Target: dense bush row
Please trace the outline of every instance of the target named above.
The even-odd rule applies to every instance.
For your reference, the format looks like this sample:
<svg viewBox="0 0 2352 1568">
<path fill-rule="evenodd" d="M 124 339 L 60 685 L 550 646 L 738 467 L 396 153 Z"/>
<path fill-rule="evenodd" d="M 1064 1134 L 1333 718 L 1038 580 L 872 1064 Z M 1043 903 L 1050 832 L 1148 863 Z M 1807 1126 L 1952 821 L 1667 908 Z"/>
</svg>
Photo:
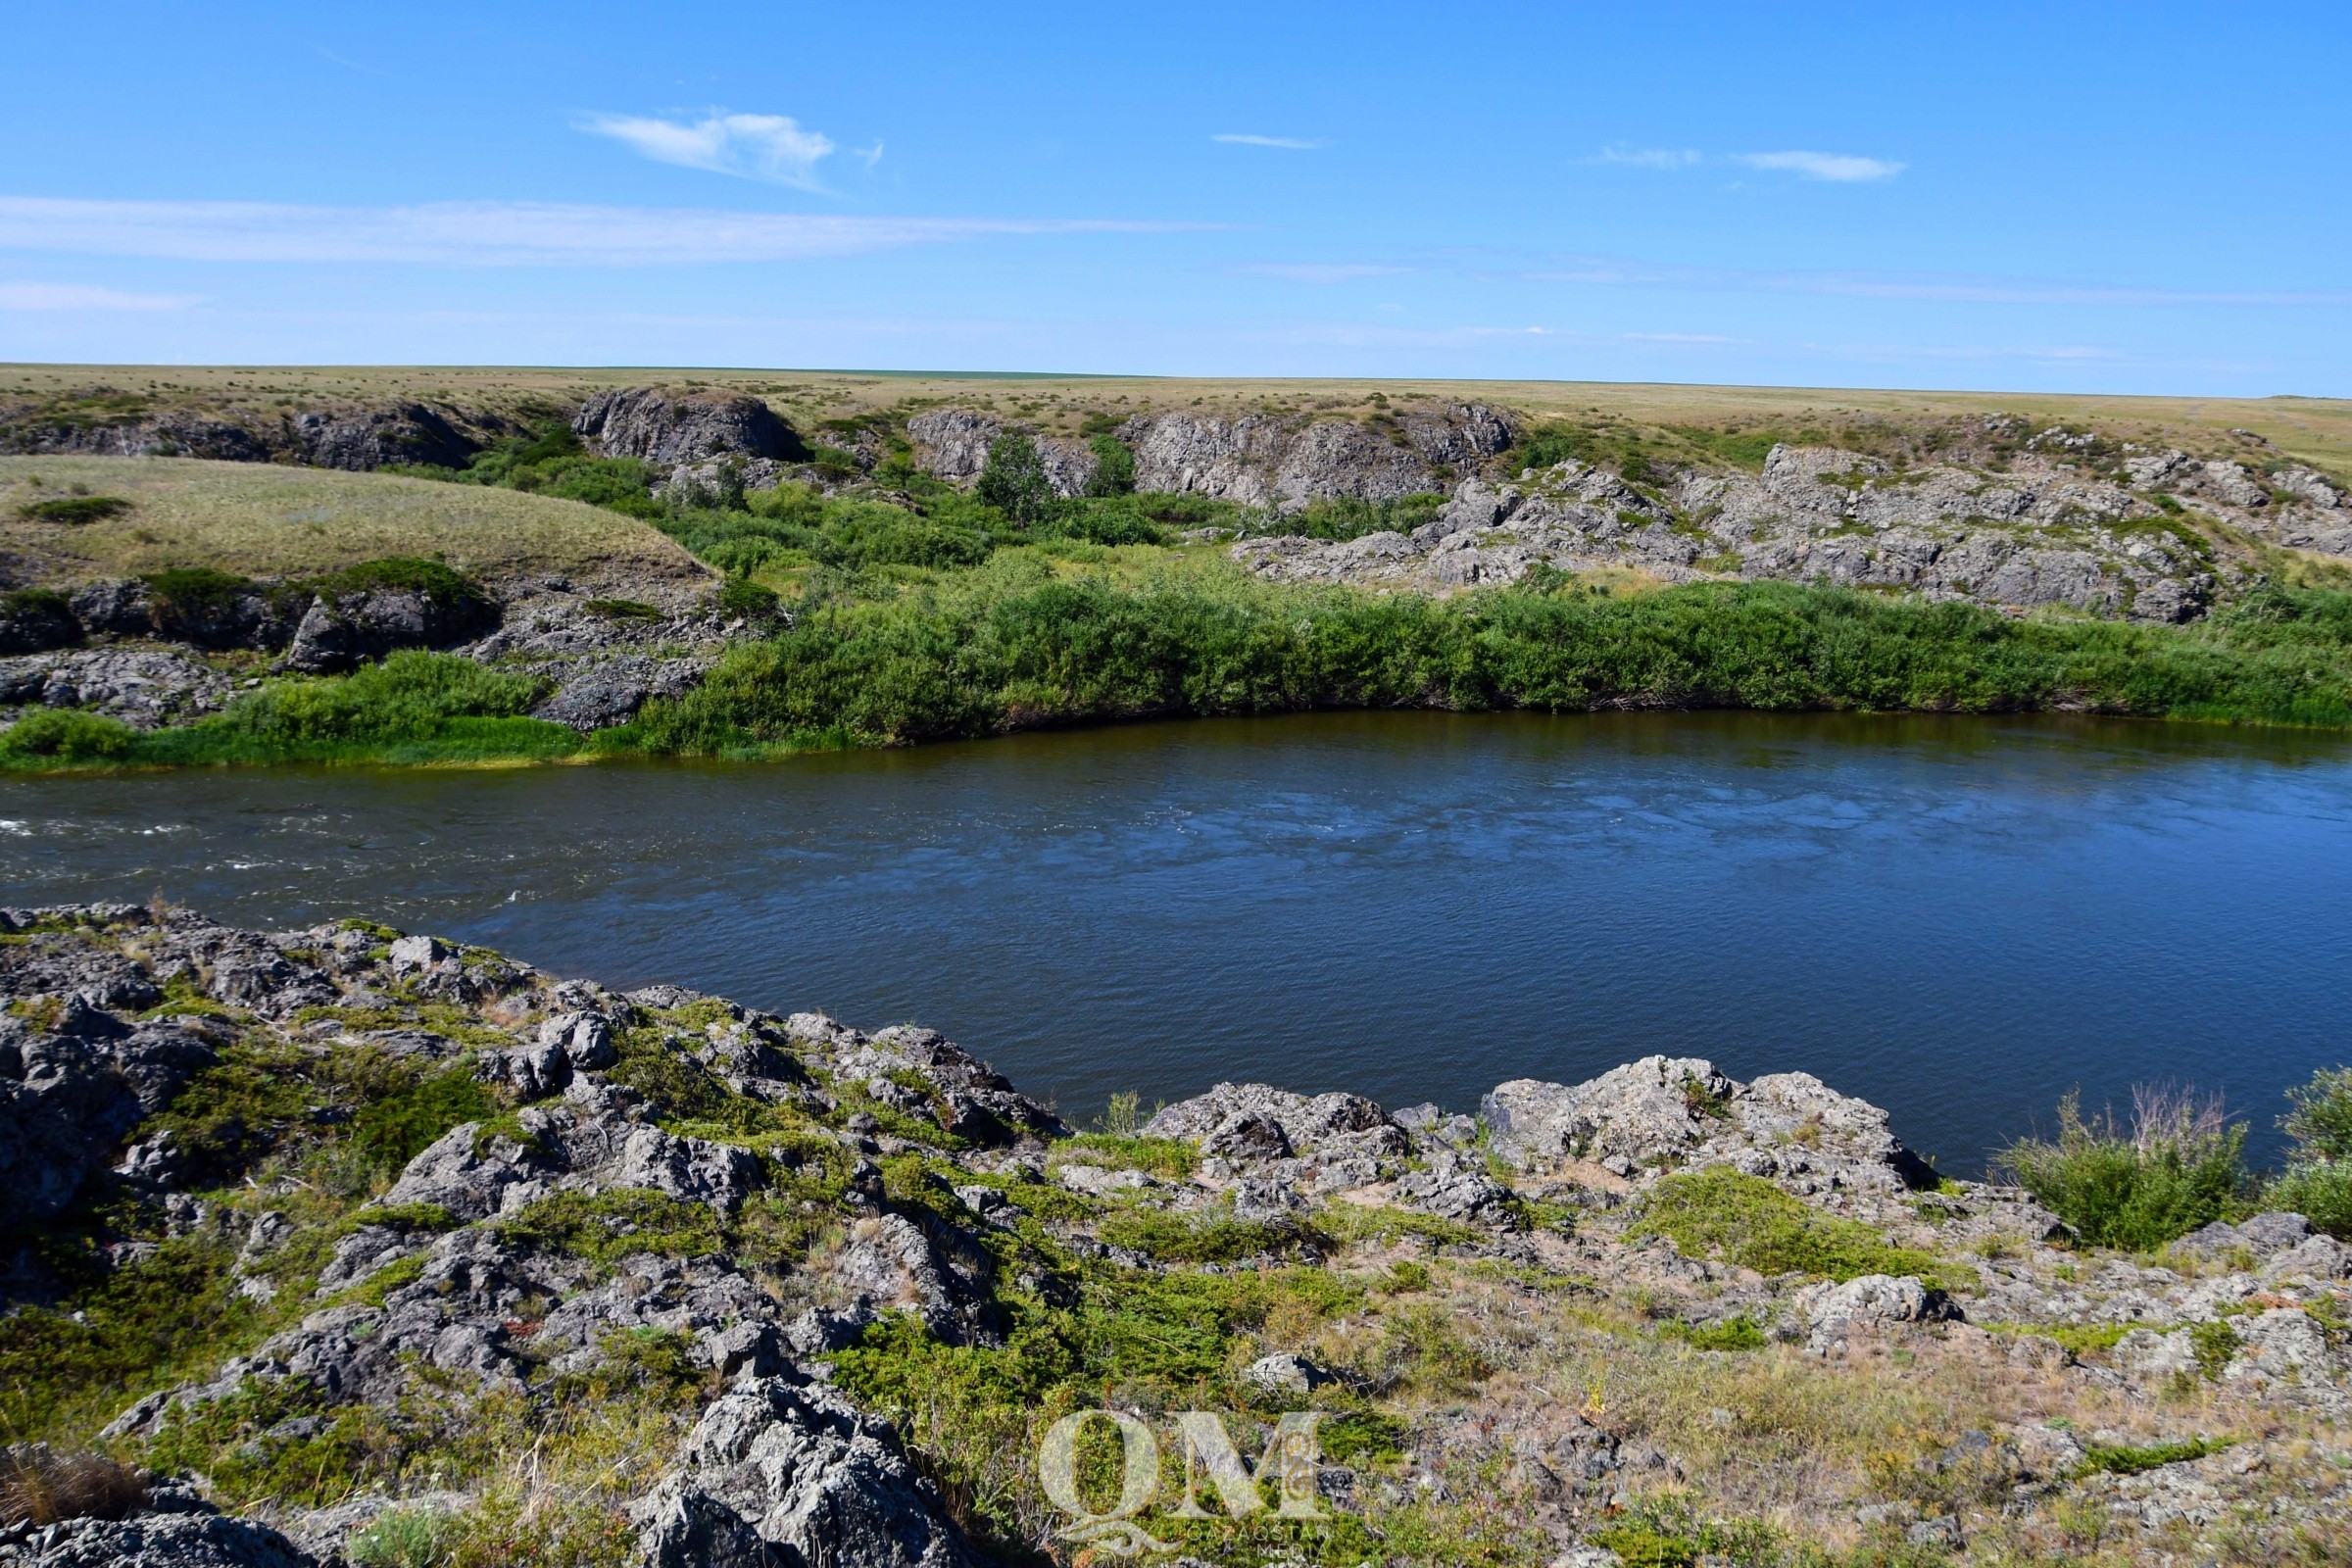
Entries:
<svg viewBox="0 0 2352 1568">
<path fill-rule="evenodd" d="M 2279 1121 L 2291 1144 L 2282 1171 L 2268 1177 L 2252 1172 L 2245 1159 L 2247 1125 L 2225 1118 L 2218 1101 L 2200 1101 L 2182 1092 L 2145 1088 L 2135 1094 L 2133 1115 L 2128 1127 L 2108 1112 L 2086 1118 L 2074 1096 L 2061 1104 L 2056 1138 L 2021 1140 L 2002 1152 L 1996 1165 L 2071 1225 L 2083 1242 L 2102 1247 L 2148 1251 L 2213 1222 L 2272 1209 L 2302 1213 L 2317 1229 L 2352 1241 L 2352 1067 L 2319 1071 L 2310 1083 L 2287 1093 L 2293 1109 Z"/>
<path fill-rule="evenodd" d="M 1571 711 L 1639 707 L 1994 712 L 2055 710 L 2325 724 L 2352 722 L 2352 595 L 2269 592 L 2198 628 L 2073 620 L 2015 620 L 1960 604 L 1929 605 L 1780 583 L 1709 584 L 1613 598 L 1555 576 L 1509 591 L 1445 601 L 1169 574 L 1130 584 L 1021 553 L 924 583 L 850 592 L 839 575 L 819 576 L 774 636 L 731 647 L 700 689 L 595 740 L 605 751 L 739 756 L 813 747 L 898 744 L 1114 719 L 1389 707 Z M 193 726 L 139 736 L 96 714 L 39 711 L 0 736 L 0 762 L 15 765 L 561 755 L 581 744 L 565 730 L 523 717 L 543 693 L 536 678 L 412 651 L 343 680 L 281 680 Z"/>
</svg>

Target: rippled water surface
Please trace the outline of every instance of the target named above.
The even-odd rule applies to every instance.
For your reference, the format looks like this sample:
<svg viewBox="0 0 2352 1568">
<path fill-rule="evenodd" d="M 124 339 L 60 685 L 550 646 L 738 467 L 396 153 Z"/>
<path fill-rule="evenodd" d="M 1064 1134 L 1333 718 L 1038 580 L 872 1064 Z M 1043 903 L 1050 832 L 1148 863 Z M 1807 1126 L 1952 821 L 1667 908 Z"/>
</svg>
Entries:
<svg viewBox="0 0 2352 1568">
<path fill-rule="evenodd" d="M 2092 1103 L 2167 1076 L 2226 1089 L 2268 1142 L 2281 1088 L 2352 1054 L 2352 745 L 2335 738 L 2117 724 L 1702 714 L 1544 718 L 1411 713 L 1169 724 L 756 765 L 636 765 L 488 771 L 253 771 L 0 782 L 0 884 L 9 903 L 165 896 L 234 922 L 287 925 L 354 912 L 461 937 L 620 987 L 666 979 L 780 1010 L 819 1005 L 856 1024 L 928 1021 L 1082 1115 L 1121 1088 L 1163 1099 L 1242 1076 L 1464 1107 L 1508 1076 L 1572 1079 L 1651 1051 L 1707 1054 L 1735 1075 L 1800 1067 L 1894 1109 L 1898 1133 L 1963 1170 L 2080 1084 Z"/>
</svg>

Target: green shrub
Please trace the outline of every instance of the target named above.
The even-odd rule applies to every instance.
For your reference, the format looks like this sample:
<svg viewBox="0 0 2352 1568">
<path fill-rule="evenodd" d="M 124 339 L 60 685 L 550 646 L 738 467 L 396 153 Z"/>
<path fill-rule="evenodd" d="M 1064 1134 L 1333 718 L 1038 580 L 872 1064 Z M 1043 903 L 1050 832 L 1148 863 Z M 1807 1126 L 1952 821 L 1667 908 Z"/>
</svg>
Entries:
<svg viewBox="0 0 2352 1568">
<path fill-rule="evenodd" d="M 300 585 L 305 589 L 332 595 L 374 589 L 413 590 L 444 612 L 479 613 L 493 603 L 487 591 L 472 579 L 439 562 L 409 558 L 385 558 L 358 564 Z"/>
<path fill-rule="evenodd" d="M 1945 1288 L 1973 1281 L 1974 1271 L 1919 1250 L 1890 1246 L 1880 1233 L 1861 1222 L 1820 1214 L 1768 1181 L 1723 1165 L 1666 1176 L 1651 1191 L 1628 1238 L 1664 1237 L 1688 1257 L 1723 1259 L 1765 1275 L 1801 1273 L 1840 1282 L 1870 1274 L 1916 1276 L 1931 1287 Z"/>
<path fill-rule="evenodd" d="M 1293 1249 L 1299 1239 L 1297 1231 L 1221 1215 L 1194 1218 L 1149 1209 L 1108 1215 L 1098 1228 L 1104 1243 L 1125 1248 L 1161 1262 L 1231 1263 L 1245 1258 L 1281 1254 Z"/>
<path fill-rule="evenodd" d="M 1105 1167 L 1143 1170 L 1169 1180 L 1188 1180 L 1200 1163 L 1197 1147 L 1181 1140 L 1113 1133 L 1081 1134 L 1054 1144 L 1054 1157 L 1061 1162 L 1098 1164 Z"/>
<path fill-rule="evenodd" d="M 2262 1198 L 2263 1208 L 2303 1214 L 2315 1228 L 2339 1240 L 2352 1240 L 2352 1162 L 2290 1164 L 2283 1174 L 2267 1187 Z"/>
<path fill-rule="evenodd" d="M 1052 506 L 1054 498 L 1034 439 L 1026 434 L 1004 433 L 992 441 L 974 492 L 978 499 L 1000 511 L 1016 525 L 1026 526 L 1040 520 Z"/>
<path fill-rule="evenodd" d="M 1995 1162 L 2091 1246 L 2148 1250 L 2238 1210 L 2250 1185 L 2243 1159 L 2246 1127 L 2226 1123 L 2217 1102 L 2199 1102 L 2182 1093 L 2145 1086 L 2134 1091 L 2134 1123 L 2127 1135 L 2108 1112 L 2087 1122 L 2081 1113 L 2079 1095 L 2071 1094 L 2061 1102 L 2056 1140 L 2021 1140 L 2002 1152 Z"/>
<path fill-rule="evenodd" d="M 53 589 L 30 587 L 0 593 L 0 612 L 12 615 L 39 615 L 47 617 L 71 617 L 73 612 L 70 601 L 67 596 Z"/>
<path fill-rule="evenodd" d="M 86 525 L 132 511 L 132 504 L 124 499 L 106 496 L 70 496 L 30 502 L 17 508 L 17 516 L 23 520 L 73 526 Z"/>
<path fill-rule="evenodd" d="M 1661 1326 L 1667 1337 L 1703 1350 L 1749 1351 L 1763 1348 L 1768 1341 L 1762 1329 L 1752 1318 L 1741 1315 L 1716 1322 L 1694 1325 L 1672 1320 Z"/>
<path fill-rule="evenodd" d="M 2331 1163 L 2352 1161 L 2352 1066 L 2319 1070 L 2308 1084 L 2286 1092 L 2295 1109 L 2281 1119 L 2281 1127 L 2295 1143 L 2294 1160 Z"/>
<path fill-rule="evenodd" d="M 605 619 L 652 621 L 663 619 L 663 612 L 657 607 L 643 602 L 617 598 L 597 598 L 586 601 L 582 607 L 588 613 Z"/>
<path fill-rule="evenodd" d="M 130 755 L 138 735 L 122 722 L 107 715 L 74 710 L 40 709 L 26 714 L 0 734 L 0 758 L 52 760 L 69 763 L 118 760 Z"/>
<path fill-rule="evenodd" d="M 1285 531 L 1300 533 L 1319 539 L 1345 541 L 1383 531 L 1408 532 L 1432 520 L 1448 498 L 1433 493 L 1377 501 L 1348 498 L 1317 499 L 1285 524 Z"/>
<path fill-rule="evenodd" d="M 223 608 L 242 596 L 263 592 L 260 584 L 249 578 L 209 567 L 172 567 L 143 576 L 142 580 L 152 600 L 168 613 L 194 615 Z"/>
<path fill-rule="evenodd" d="M 2094 1445 L 2087 1448 L 2084 1458 L 2077 1468 L 2077 1475 L 2107 1473 L 2127 1476 L 2139 1474 L 2161 1466 L 2204 1457 L 2231 1446 L 2235 1440 L 2199 1438 L 2140 1446 Z"/>
<path fill-rule="evenodd" d="M 722 615 L 742 617 L 749 620 L 771 619 L 779 611 L 779 597 L 775 591 L 746 576 L 729 576 L 722 585 L 717 598 L 717 608 Z"/>
<path fill-rule="evenodd" d="M 546 688 L 535 675 L 493 670 L 457 656 L 403 649 L 346 678 L 290 679 L 276 682 L 231 706 L 213 723 L 259 739 L 289 746 L 427 736 L 449 718 L 518 716 L 527 712 Z"/>
<path fill-rule="evenodd" d="M 593 1195 L 564 1191 L 541 1200 L 497 1223 L 501 1237 L 515 1244 L 609 1264 L 638 1252 L 682 1257 L 719 1252 L 724 1243 L 717 1218 L 710 1205 L 672 1198 L 655 1191 L 623 1188 Z"/>
<path fill-rule="evenodd" d="M 1089 443 L 1097 466 L 1088 481 L 1085 492 L 1088 497 L 1109 497 L 1129 494 L 1135 490 L 1135 460 L 1132 449 L 1106 431 L 1093 436 Z"/>
<path fill-rule="evenodd" d="M 344 1552 L 353 1568 L 436 1568 L 444 1562 L 455 1534 L 450 1518 L 441 1511 L 423 1508 L 395 1507 L 386 1510 L 349 1540 Z"/>
<path fill-rule="evenodd" d="M 350 1140 L 372 1166 L 386 1173 L 396 1172 L 442 1136 L 465 1122 L 485 1120 L 497 1112 L 498 1103 L 467 1066 L 460 1065 L 417 1081 L 415 1085 L 370 1102 L 357 1113 L 350 1126 Z"/>
</svg>

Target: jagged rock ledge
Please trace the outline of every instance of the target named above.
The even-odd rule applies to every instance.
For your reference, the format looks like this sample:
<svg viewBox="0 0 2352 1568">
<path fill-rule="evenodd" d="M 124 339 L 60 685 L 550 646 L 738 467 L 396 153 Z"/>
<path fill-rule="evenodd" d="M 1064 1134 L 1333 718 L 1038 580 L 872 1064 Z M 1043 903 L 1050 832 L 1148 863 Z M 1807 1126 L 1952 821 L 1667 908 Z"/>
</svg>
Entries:
<svg viewBox="0 0 2352 1568">
<path fill-rule="evenodd" d="M 355 1405 L 391 1412 L 433 1394 L 527 1400 L 599 1364 L 615 1333 L 671 1335 L 709 1378 L 703 1401 L 625 1505 L 637 1560 L 668 1567 L 787 1561 L 863 1568 L 960 1568 L 983 1553 L 893 1423 L 833 1386 L 829 1360 L 895 1312 L 948 1346 L 1004 1346 L 1010 1291 L 1048 1300 L 1064 1288 L 1007 1237 L 1048 1238 L 1061 1255 L 1137 1277 L 1281 1257 L 1338 1267 L 1353 1234 L 1494 1267 L 1532 1291 L 1629 1289 L 1678 1334 L 1762 1334 L 1824 1360 L 1938 1356 L 2043 1383 L 2074 1398 L 2160 1408 L 2165 1389 L 2200 1372 L 2281 1433 L 2347 1414 L 2343 1322 L 2352 1250 L 2284 1214 L 2192 1236 L 2172 1266 L 2082 1254 L 2022 1191 L 1940 1179 L 1893 1137 L 1886 1112 L 1798 1072 L 1735 1082 L 1702 1058 L 1652 1055 L 1573 1086 L 1522 1078 L 1496 1086 L 1474 1116 L 1423 1105 L 1392 1112 L 1362 1096 L 1222 1083 L 1121 1135 L 1075 1138 L 1057 1115 L 935 1031 L 906 1025 L 865 1034 L 816 1012 L 778 1016 L 668 985 L 618 994 L 461 944 L 351 920 L 280 934 L 233 929 L 177 909 L 97 905 L 0 912 L 0 1218 L 23 1249 L 3 1266 L 16 1309 L 34 1310 L 65 1288 L 31 1237 L 103 1206 L 102 1266 L 133 1268 L 171 1239 L 235 1229 L 237 1291 L 280 1326 L 191 1379 L 124 1399 L 101 1439 L 129 1454 L 258 1391 L 300 1387 L 319 1413 L 254 1436 L 257 1452 Z M 282 1175 L 242 1194 L 226 1184 L 303 1128 L 240 1127 L 234 1154 L 185 1102 L 226 1063 L 369 1062 L 380 1077 L 469 1086 L 472 1105 L 323 1231 Z M 215 1509 L 200 1477 L 152 1483 L 144 1509 L 0 1529 L 0 1563 L 330 1563 L 396 1498 L 368 1493 L 323 1509 L 264 1500 L 241 1519 Z M 1586 1410 L 1504 1392 L 1424 1414 L 1431 1451 L 1496 1432 L 1542 1474 L 1537 1516 L 1565 1551 L 1628 1495 L 1681 1474 L 1678 1457 Z M 1652 1201 L 1713 1172 L 1741 1202 L 1758 1195 L 1917 1266 L 1829 1280 L 1679 1250 Z M 787 1192 L 808 1223 L 792 1248 L 757 1259 L 711 1245 L 633 1247 L 634 1226 L 722 1227 Z M 2023 1425 L 1983 1445 L 2029 1500 L 2078 1479 L 2085 1448 L 2068 1430 Z M 1252 1361 L 1242 1381 L 1282 1398 L 1362 1379 L 1285 1348 Z M 1210 1262 L 1154 1252 L 1137 1218 L 1243 1239 Z M 562 1226 L 608 1226 L 590 1252 L 547 1242 Z M 2113 1353 L 2085 1360 L 2066 1348 L 2102 1329 Z M 349 1107 L 316 1105 L 309 1128 L 336 1126 Z M 2341 1487 L 2303 1516 L 2341 1518 Z M 1909 1526 L 1958 1537 L 1958 1514 Z M 907 1191 L 909 1154 L 938 1190 Z"/>
</svg>

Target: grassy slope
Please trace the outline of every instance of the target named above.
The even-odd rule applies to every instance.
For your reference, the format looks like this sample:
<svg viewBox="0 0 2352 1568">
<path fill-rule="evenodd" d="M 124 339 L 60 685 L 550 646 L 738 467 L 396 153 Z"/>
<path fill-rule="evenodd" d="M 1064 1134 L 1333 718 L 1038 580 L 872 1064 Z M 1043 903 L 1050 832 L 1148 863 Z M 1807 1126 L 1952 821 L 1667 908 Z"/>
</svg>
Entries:
<svg viewBox="0 0 2352 1568">
<path fill-rule="evenodd" d="M 43 579 L 57 581 L 200 565 L 250 575 L 274 576 L 320 572 L 385 557 L 434 558 L 492 581 L 527 570 L 695 577 L 705 572 L 681 548 L 645 522 L 597 507 L 518 492 L 376 474 L 183 459 L 40 457 L 0 459 L 0 550 L 33 560 Z M 28 500 L 63 495 L 74 485 L 134 503 L 128 514 L 76 527 L 26 521 L 16 514 Z"/>
</svg>

